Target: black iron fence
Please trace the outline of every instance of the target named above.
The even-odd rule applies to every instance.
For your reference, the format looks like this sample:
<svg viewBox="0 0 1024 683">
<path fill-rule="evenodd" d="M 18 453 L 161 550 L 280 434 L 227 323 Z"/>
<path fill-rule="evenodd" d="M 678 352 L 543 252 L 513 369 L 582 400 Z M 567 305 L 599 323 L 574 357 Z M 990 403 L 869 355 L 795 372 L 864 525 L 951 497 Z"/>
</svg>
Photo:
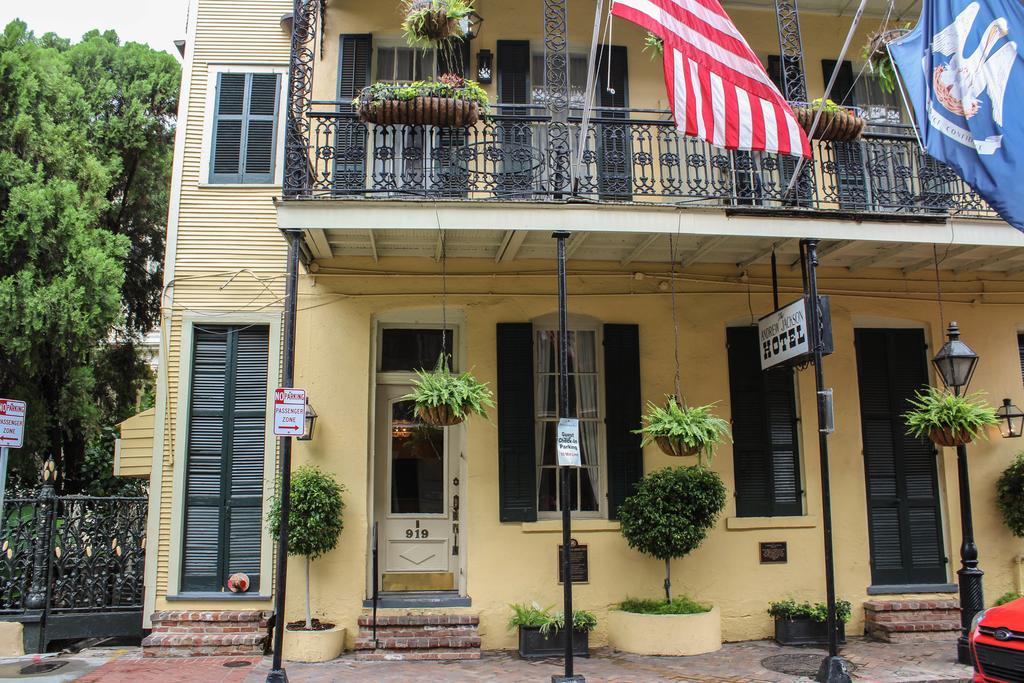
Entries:
<svg viewBox="0 0 1024 683">
<path fill-rule="evenodd" d="M 585 124 L 579 115 L 570 118 L 572 145 L 568 161 L 575 169 L 573 197 L 598 201 L 671 203 L 773 210 L 801 208 L 841 212 L 893 214 L 952 214 L 989 217 L 995 215 L 982 199 L 947 167 L 922 152 L 910 127 L 888 126 L 852 142 L 813 142 L 814 156 L 796 189 L 786 192 L 796 164 L 792 157 L 763 153 L 731 152 L 679 133 L 666 111 L 601 108 Z M 540 201 L 567 199 L 564 181 L 551 175 L 567 166 L 564 154 L 546 149 L 549 120 L 541 107 L 526 105 L 503 106 L 476 126 L 452 129 L 418 125 L 377 125 L 360 122 L 350 107 L 334 102 L 319 102 L 308 115 L 309 167 L 305 187 L 295 188 L 299 197 L 417 199 L 519 200 Z"/>
<path fill-rule="evenodd" d="M 26 627 L 26 646 L 29 651 L 44 651 L 48 642 L 69 638 L 141 634 L 147 513 L 148 499 L 141 497 L 115 497 L 55 496 L 52 487 L 44 486 L 38 497 L 5 499 L 0 527 L 0 619 L 22 621 Z"/>
</svg>

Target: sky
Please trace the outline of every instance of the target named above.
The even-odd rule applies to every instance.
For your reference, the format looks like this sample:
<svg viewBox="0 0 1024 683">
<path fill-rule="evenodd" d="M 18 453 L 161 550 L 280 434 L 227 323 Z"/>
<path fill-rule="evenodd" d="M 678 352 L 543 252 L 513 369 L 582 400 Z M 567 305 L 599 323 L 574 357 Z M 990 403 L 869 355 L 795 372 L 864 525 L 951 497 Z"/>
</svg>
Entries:
<svg viewBox="0 0 1024 683">
<path fill-rule="evenodd" d="M 155 49 L 163 50 L 178 56 L 172 41 L 186 38 L 186 19 L 188 0 L 0 0 L 0 27 L 5 26 L 16 17 L 26 22 L 32 31 L 39 35 L 50 32 L 76 40 L 93 28 L 114 29 L 123 42 L 145 42 Z"/>
</svg>

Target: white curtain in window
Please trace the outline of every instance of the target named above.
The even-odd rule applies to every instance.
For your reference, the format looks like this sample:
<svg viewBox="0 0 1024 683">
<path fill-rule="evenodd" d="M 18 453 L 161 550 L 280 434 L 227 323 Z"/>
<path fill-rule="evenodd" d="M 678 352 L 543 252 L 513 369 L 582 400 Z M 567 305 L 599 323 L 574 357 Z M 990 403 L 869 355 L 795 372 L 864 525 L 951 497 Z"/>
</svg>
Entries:
<svg viewBox="0 0 1024 683">
<path fill-rule="evenodd" d="M 598 383 L 596 379 L 596 334 L 591 331 L 576 332 L 573 339 L 575 350 L 575 368 L 579 374 L 575 375 L 577 390 L 577 413 L 582 418 L 598 416 Z M 589 477 L 589 481 L 596 498 L 599 488 L 599 442 L 599 421 L 583 419 L 580 422 L 580 434 L 582 449 L 581 458 L 585 467 L 581 475 Z"/>
</svg>

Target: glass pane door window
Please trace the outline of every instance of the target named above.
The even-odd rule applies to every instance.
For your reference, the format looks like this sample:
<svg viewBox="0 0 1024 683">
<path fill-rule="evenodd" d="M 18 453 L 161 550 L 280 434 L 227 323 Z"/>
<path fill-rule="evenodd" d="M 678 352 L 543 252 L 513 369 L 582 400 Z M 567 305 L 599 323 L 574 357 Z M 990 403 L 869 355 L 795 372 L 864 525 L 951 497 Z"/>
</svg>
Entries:
<svg viewBox="0 0 1024 683">
<path fill-rule="evenodd" d="M 568 374 L 567 416 L 579 419 L 582 467 L 571 469 L 569 506 L 571 510 L 586 513 L 600 513 L 601 504 L 601 444 L 600 431 L 603 418 L 600 397 L 599 365 L 597 356 L 598 340 L 597 330 L 575 330 L 568 333 L 569 338 L 567 370 Z M 538 512 L 560 512 L 563 506 L 557 461 L 557 425 L 559 417 L 559 383 L 558 374 L 559 348 L 558 331 L 540 329 L 535 334 L 536 433 L 538 461 Z"/>
<path fill-rule="evenodd" d="M 390 510 L 392 514 L 429 515 L 445 515 L 445 454 L 444 429 L 422 422 L 415 413 L 415 402 L 403 399 L 392 404 L 390 464 L 391 477 L 390 494 Z"/>
</svg>

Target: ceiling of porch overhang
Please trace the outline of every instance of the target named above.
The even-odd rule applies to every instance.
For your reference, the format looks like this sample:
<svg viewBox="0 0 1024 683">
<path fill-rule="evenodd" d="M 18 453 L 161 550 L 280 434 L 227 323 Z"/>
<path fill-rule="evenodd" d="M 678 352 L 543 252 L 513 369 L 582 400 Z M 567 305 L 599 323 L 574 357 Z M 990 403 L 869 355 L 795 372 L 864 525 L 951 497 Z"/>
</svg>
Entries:
<svg viewBox="0 0 1024 683">
<path fill-rule="evenodd" d="M 441 246 L 438 231 L 393 229 L 308 231 L 306 241 L 313 256 L 323 258 L 369 257 L 377 260 L 398 257 L 440 258 Z M 740 272 L 752 265 L 767 265 L 774 246 L 780 267 L 798 267 L 798 239 L 789 239 L 681 234 L 675 249 L 683 269 L 700 264 L 734 265 Z M 843 267 L 852 272 L 875 268 L 902 269 L 907 275 L 934 267 L 933 244 L 845 240 L 823 240 L 819 248 L 820 264 L 825 267 Z M 490 259 L 497 263 L 555 258 L 555 243 L 550 233 L 540 231 L 452 230 L 445 232 L 445 251 L 450 258 Z M 611 262 L 628 269 L 634 263 L 670 263 L 669 235 L 616 232 L 577 232 L 566 242 L 569 260 Z M 981 272 L 1004 276 L 1024 274 L 1024 247 L 957 245 L 937 245 L 941 269 L 957 272 Z"/>
</svg>

